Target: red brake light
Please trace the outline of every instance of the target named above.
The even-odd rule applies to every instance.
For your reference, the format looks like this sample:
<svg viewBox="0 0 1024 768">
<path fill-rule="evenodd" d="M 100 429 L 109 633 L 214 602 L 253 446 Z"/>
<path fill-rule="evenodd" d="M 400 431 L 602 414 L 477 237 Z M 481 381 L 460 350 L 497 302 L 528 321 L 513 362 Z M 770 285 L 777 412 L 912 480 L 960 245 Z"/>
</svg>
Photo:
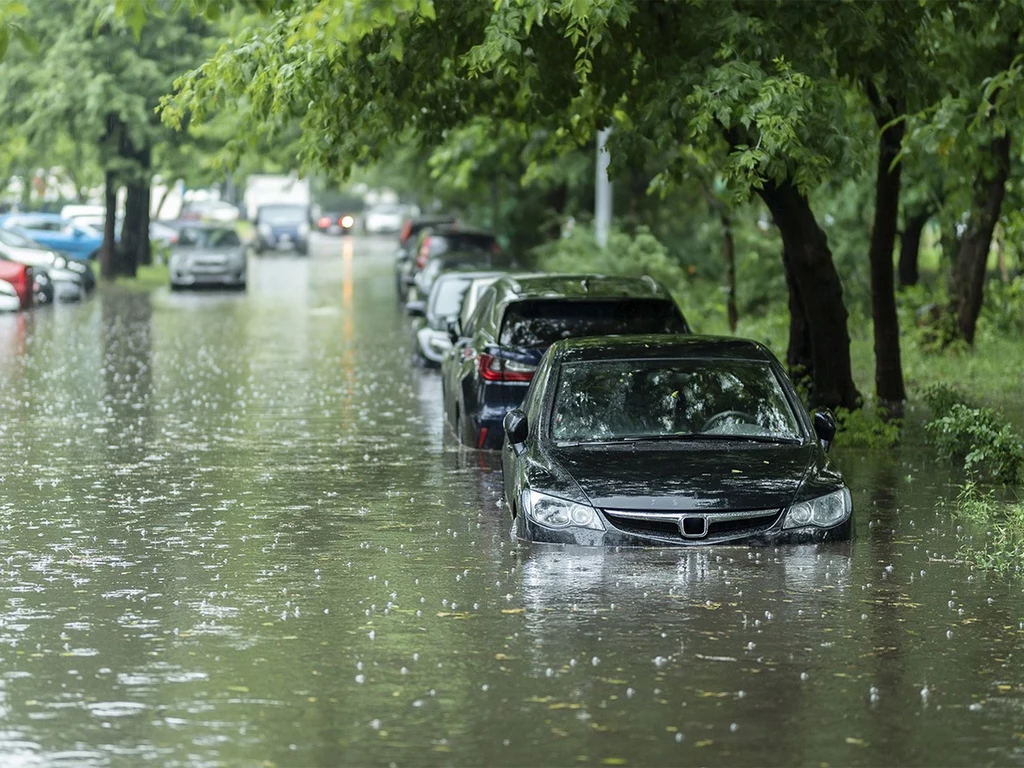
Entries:
<svg viewBox="0 0 1024 768">
<path fill-rule="evenodd" d="M 487 381 L 526 382 L 531 381 L 534 375 L 535 367 L 509 361 L 504 361 L 492 355 L 485 353 L 480 353 L 478 360 L 478 369 L 482 378 Z"/>
<path fill-rule="evenodd" d="M 324 228 L 328 228 L 331 224 L 331 218 L 324 216 L 318 219 L 318 223 L 319 227 Z"/>
<path fill-rule="evenodd" d="M 417 255 L 416 263 L 417 269 L 423 269 L 427 262 L 429 254 L 430 242 L 430 237 L 425 238 Z"/>
</svg>

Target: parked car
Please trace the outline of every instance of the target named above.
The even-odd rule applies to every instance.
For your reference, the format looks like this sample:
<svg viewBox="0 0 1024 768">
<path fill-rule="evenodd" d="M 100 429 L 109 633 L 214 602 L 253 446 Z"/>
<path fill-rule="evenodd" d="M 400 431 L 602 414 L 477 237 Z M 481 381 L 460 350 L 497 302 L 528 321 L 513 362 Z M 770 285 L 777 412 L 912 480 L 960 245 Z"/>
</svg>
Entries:
<svg viewBox="0 0 1024 768">
<path fill-rule="evenodd" d="M 102 245 L 103 235 L 89 227 L 61 218 L 59 214 L 39 213 L 19 213 L 0 217 L 0 227 L 17 231 L 39 244 L 56 251 L 67 258 L 81 261 L 95 259 Z"/>
<path fill-rule="evenodd" d="M 414 325 L 414 353 L 420 362 L 429 366 L 438 366 L 451 346 L 448 331 L 448 324 L 456 319 L 470 288 L 475 287 L 473 293 L 477 296 L 500 276 L 500 272 L 458 271 L 441 274 L 434 282 L 427 299 L 410 301 L 406 305 L 406 314 L 418 320 Z M 475 305 L 475 298 L 470 301 Z"/>
<path fill-rule="evenodd" d="M 526 402 L 506 415 L 502 457 L 504 498 L 518 538 L 539 542 L 625 546 L 645 545 L 776 544 L 849 539 L 852 531 L 852 504 L 849 489 L 827 453 L 836 431 L 835 417 L 826 409 L 808 415 L 783 367 L 767 348 L 756 342 L 739 339 L 690 336 L 643 336 L 565 340 L 554 344 L 543 359 Z"/>
<path fill-rule="evenodd" d="M 255 250 L 258 254 L 268 250 L 294 250 L 300 254 L 308 253 L 309 219 L 309 209 L 306 205 L 286 204 L 269 204 L 258 207 L 255 218 L 256 234 Z"/>
<path fill-rule="evenodd" d="M 246 249 L 235 229 L 221 225 L 196 225 L 182 227 L 179 231 L 178 241 L 171 253 L 169 266 L 171 290 L 179 290 L 185 287 L 217 285 L 245 290 L 247 272 Z"/>
<path fill-rule="evenodd" d="M 453 347 L 442 361 L 442 384 L 445 418 L 461 443 L 483 449 L 501 447 L 504 414 L 520 405 L 544 351 L 554 342 L 568 337 L 647 333 L 689 333 L 689 326 L 667 290 L 650 277 L 635 278 L 588 275 L 540 275 L 502 276 L 486 289 L 471 317 L 458 319 L 449 329 Z"/>
<path fill-rule="evenodd" d="M 400 301 L 406 301 L 408 286 L 405 279 L 411 272 L 409 265 L 412 258 L 413 249 L 417 244 L 420 232 L 425 228 L 434 226 L 454 224 L 457 219 L 452 215 L 427 215 L 406 218 L 399 237 L 399 245 L 394 255 L 394 268 L 396 293 Z"/>
<path fill-rule="evenodd" d="M 426 267 L 430 260 L 451 252 L 501 254 L 502 250 L 494 234 L 488 232 L 473 230 L 465 230 L 455 225 L 425 227 L 419 234 L 416 244 L 411 250 L 415 257 L 405 260 L 399 272 L 406 291 L 404 298 L 408 300 L 408 291 L 414 286 L 417 275 Z"/>
<path fill-rule="evenodd" d="M 327 212 L 322 212 L 316 219 L 317 230 L 321 233 L 331 235 L 351 233 L 354 229 L 356 221 L 355 217 L 350 213 L 338 211 L 331 211 Z"/>
<path fill-rule="evenodd" d="M 459 271 L 509 272 L 518 268 L 517 262 L 505 251 L 480 250 L 467 252 L 457 251 L 444 253 L 430 259 L 424 268 L 414 275 L 413 289 L 408 298 L 419 300 L 430 295 L 434 282 L 446 272 Z"/>
<path fill-rule="evenodd" d="M 7 282 L 13 286 L 20 302 L 20 309 L 29 309 L 33 304 L 33 270 L 29 266 L 12 261 L 0 256 L 0 280 Z"/>
<path fill-rule="evenodd" d="M 77 220 L 81 218 L 88 218 L 92 219 L 98 216 L 102 219 L 105 214 L 105 206 L 102 204 L 69 204 L 63 206 L 60 211 L 61 218 L 65 220 Z"/>
<path fill-rule="evenodd" d="M 22 307 L 20 298 L 14 285 L 6 280 L 0 279 L 0 312 L 8 312 L 19 311 Z"/>
<path fill-rule="evenodd" d="M 69 269 L 67 260 L 63 257 L 55 254 L 50 258 L 37 258 L 27 257 L 0 244 L 0 258 L 30 266 L 33 271 L 33 288 L 35 303 L 40 304 L 51 303 L 56 300 L 67 301 L 81 300 L 85 292 L 81 276 Z M 45 256 L 50 254 L 46 251 L 38 251 Z"/>
<path fill-rule="evenodd" d="M 396 233 L 400 231 L 404 222 L 405 212 L 405 207 L 397 204 L 381 204 L 367 208 L 363 216 L 363 230 L 369 234 L 385 234 Z"/>
<path fill-rule="evenodd" d="M 78 280 L 82 289 L 88 292 L 96 287 L 96 278 L 89 263 L 66 259 L 57 252 L 36 243 L 16 230 L 0 229 L 0 251 L 13 260 L 37 268 L 47 269 L 51 271 L 51 276 L 66 282 L 76 282 L 60 272 L 55 275 L 54 270 L 71 272 Z"/>
</svg>

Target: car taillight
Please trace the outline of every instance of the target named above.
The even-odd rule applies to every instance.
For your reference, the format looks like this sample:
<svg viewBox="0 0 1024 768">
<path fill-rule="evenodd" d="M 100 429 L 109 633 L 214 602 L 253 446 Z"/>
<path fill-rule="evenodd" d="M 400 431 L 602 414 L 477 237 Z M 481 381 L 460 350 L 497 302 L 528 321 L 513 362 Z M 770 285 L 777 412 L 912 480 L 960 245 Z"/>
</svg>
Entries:
<svg viewBox="0 0 1024 768">
<path fill-rule="evenodd" d="M 318 223 L 319 227 L 324 228 L 328 228 L 331 224 L 331 219 L 325 216 L 318 219 Z"/>
<path fill-rule="evenodd" d="M 487 353 L 480 353 L 478 360 L 478 369 L 482 378 L 487 381 L 526 382 L 532 380 L 537 367 L 509 360 L 503 360 Z"/>
<path fill-rule="evenodd" d="M 417 256 L 416 263 L 417 269 L 423 269 L 427 263 L 430 247 L 430 239 L 428 236 L 423 242 Z"/>
<path fill-rule="evenodd" d="M 412 219 L 405 219 L 400 236 L 400 243 L 403 244 L 406 242 L 411 235 L 412 231 Z"/>
</svg>

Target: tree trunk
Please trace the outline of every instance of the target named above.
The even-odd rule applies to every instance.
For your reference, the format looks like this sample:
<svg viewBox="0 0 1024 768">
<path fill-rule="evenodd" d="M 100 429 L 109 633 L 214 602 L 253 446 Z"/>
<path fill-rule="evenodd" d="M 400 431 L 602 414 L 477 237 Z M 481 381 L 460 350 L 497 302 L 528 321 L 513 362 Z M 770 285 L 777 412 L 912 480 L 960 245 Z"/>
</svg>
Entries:
<svg viewBox="0 0 1024 768">
<path fill-rule="evenodd" d="M 985 274 L 993 231 L 999 218 L 1010 168 L 1011 137 L 1008 132 L 991 140 L 987 157 L 976 178 L 970 219 L 951 276 L 950 286 L 951 308 L 956 318 L 956 336 L 973 346 L 977 320 L 982 305 Z"/>
<path fill-rule="evenodd" d="M 720 217 L 723 233 L 723 256 L 726 264 L 727 316 L 728 324 L 731 332 L 736 333 L 738 320 L 738 313 L 736 299 L 736 282 L 735 245 L 731 223 L 731 216 L 727 210 L 720 210 Z"/>
<path fill-rule="evenodd" d="M 811 375 L 813 365 L 809 327 L 803 303 L 790 266 L 791 260 L 783 249 L 782 256 L 788 292 L 788 307 L 790 315 L 789 337 L 787 351 L 787 367 L 792 379 L 809 389 L 812 384 Z"/>
<path fill-rule="evenodd" d="M 118 186 L 115 172 L 108 169 L 105 173 L 105 187 L 104 191 L 105 211 L 104 227 L 103 231 L 104 237 L 100 253 L 100 275 L 103 280 L 112 280 L 117 274 L 116 211 Z"/>
<path fill-rule="evenodd" d="M 907 287 L 917 285 L 920 279 L 918 263 L 923 229 L 932 216 L 932 211 L 924 210 L 906 216 L 901 242 L 898 273 L 900 287 Z"/>
<path fill-rule="evenodd" d="M 870 265 L 876 395 L 881 404 L 902 404 L 906 397 L 902 372 L 898 321 L 895 298 L 893 255 L 897 231 L 902 163 L 893 164 L 899 155 L 905 128 L 903 120 L 893 122 L 900 110 L 891 99 L 881 99 L 874 87 L 869 83 L 868 93 L 875 108 L 875 116 L 880 128 L 875 194 L 875 207 L 869 255 Z"/>
<path fill-rule="evenodd" d="M 141 229 L 143 218 L 143 188 L 136 182 L 128 183 L 120 248 L 121 256 L 119 274 L 134 277 L 143 254 L 143 241 L 148 241 L 148 236 L 143 238 Z"/>
<path fill-rule="evenodd" d="M 852 377 L 846 312 L 841 283 L 835 269 L 825 235 L 818 225 L 806 197 L 787 181 L 781 185 L 768 180 L 758 192 L 771 212 L 783 238 L 784 253 L 801 301 L 810 339 L 813 384 L 810 396 L 812 404 L 853 409 L 859 406 L 860 397 Z"/>
</svg>

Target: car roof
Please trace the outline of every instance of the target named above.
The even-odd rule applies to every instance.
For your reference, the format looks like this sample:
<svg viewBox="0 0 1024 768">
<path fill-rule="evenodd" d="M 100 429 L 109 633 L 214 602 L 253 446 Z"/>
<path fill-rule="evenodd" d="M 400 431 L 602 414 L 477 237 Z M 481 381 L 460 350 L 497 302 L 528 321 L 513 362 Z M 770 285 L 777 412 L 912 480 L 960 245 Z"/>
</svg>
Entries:
<svg viewBox="0 0 1024 768">
<path fill-rule="evenodd" d="M 692 358 L 773 362 L 777 360 L 769 349 L 759 342 L 744 338 L 682 334 L 665 334 L 661 335 L 631 335 L 575 338 L 561 340 L 552 345 L 549 354 L 561 362 L 584 362 L 602 360 L 618 360 Z"/>
<path fill-rule="evenodd" d="M 656 298 L 671 299 L 670 294 L 662 285 L 649 276 L 637 277 L 609 276 L 594 274 L 566 274 L 534 273 L 519 275 L 509 275 L 499 279 L 495 284 L 500 300 L 539 298 Z"/>
<path fill-rule="evenodd" d="M 498 271 L 475 270 L 471 269 L 465 270 L 456 270 L 443 271 L 435 280 L 434 287 L 447 280 L 457 279 L 471 282 L 478 279 L 495 279 L 506 273 Z"/>
</svg>

